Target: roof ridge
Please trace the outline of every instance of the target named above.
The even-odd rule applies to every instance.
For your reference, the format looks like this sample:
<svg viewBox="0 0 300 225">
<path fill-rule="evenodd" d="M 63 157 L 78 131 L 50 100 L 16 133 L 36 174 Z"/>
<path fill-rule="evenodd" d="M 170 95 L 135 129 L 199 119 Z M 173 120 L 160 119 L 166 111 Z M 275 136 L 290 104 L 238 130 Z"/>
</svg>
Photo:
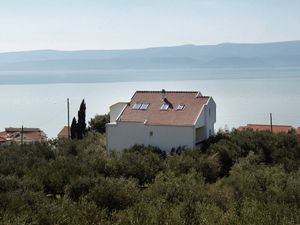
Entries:
<svg viewBox="0 0 300 225">
<path fill-rule="evenodd" d="M 5 132 L 17 132 L 22 130 L 22 127 L 18 128 L 19 127 L 7 127 L 9 128 L 5 128 Z M 31 132 L 35 132 L 33 131 L 37 132 L 39 132 L 43 131 L 39 128 L 33 128 L 27 127 L 23 127 L 23 131 L 26 132 L 24 131 Z"/>
<path fill-rule="evenodd" d="M 197 93 L 200 91 L 165 91 L 165 93 Z M 136 91 L 136 93 L 162 93 L 162 91 L 148 91 L 138 90 L 140 91 Z"/>
<path fill-rule="evenodd" d="M 21 129 L 22 127 L 6 127 L 8 128 L 4 128 L 7 129 Z M 26 129 L 24 128 L 29 129 L 39 129 L 41 128 L 33 127 L 23 127 L 23 129 Z"/>
<path fill-rule="evenodd" d="M 249 125 L 256 126 L 271 126 L 271 124 L 248 124 L 244 126 L 251 126 Z M 291 125 L 284 125 L 272 124 L 272 126 L 279 126 L 284 127 L 282 126 L 289 127 L 294 127 Z"/>
</svg>

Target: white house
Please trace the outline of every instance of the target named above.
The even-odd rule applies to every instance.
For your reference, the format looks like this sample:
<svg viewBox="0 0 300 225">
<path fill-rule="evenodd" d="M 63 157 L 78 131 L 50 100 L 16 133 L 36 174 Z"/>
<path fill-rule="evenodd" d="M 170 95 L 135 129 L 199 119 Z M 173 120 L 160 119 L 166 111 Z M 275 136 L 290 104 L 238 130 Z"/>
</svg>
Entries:
<svg viewBox="0 0 300 225">
<path fill-rule="evenodd" d="M 121 150 L 137 144 L 149 145 L 158 147 L 162 150 L 169 152 L 173 148 L 181 147 L 194 148 L 210 136 L 214 134 L 214 124 L 216 121 L 216 105 L 212 97 L 204 96 L 199 92 L 191 91 L 137 91 L 133 96 L 130 102 L 122 102 L 114 104 L 110 108 L 110 123 L 106 124 L 107 146 L 107 150 Z"/>
</svg>

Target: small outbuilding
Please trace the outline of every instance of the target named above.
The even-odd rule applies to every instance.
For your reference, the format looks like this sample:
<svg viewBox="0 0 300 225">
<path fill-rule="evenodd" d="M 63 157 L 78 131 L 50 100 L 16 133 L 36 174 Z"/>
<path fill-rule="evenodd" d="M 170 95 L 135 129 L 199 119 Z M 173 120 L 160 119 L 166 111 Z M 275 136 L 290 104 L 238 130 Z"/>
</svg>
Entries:
<svg viewBox="0 0 300 225">
<path fill-rule="evenodd" d="M 8 127 L 10 128 L 5 128 L 5 131 L 0 132 L 0 140 L 1 144 L 9 144 L 16 143 L 14 144 L 29 143 L 46 141 L 47 139 L 47 135 L 41 129 L 37 128 L 18 128 Z"/>
<path fill-rule="evenodd" d="M 108 150 L 122 150 L 137 144 L 154 146 L 168 152 L 179 147 L 183 147 L 192 149 L 201 145 L 202 142 L 214 134 L 214 125 L 216 121 L 216 105 L 212 97 L 208 96 L 203 96 L 199 91 L 163 91 L 137 91 L 133 96 L 129 102 L 122 102 L 114 104 L 110 108 L 110 123 L 106 124 L 107 144 Z"/>
<path fill-rule="evenodd" d="M 67 138 L 65 139 L 69 138 L 70 134 L 70 128 L 68 126 L 64 126 L 58 134 L 57 137 L 60 138 Z"/>
<path fill-rule="evenodd" d="M 288 133 L 292 131 L 292 130 L 296 130 L 297 131 L 293 126 L 289 125 L 279 125 L 261 124 L 248 124 L 244 126 L 241 126 L 237 129 L 240 131 L 247 130 L 247 129 L 255 131 L 269 131 L 275 133 Z"/>
</svg>

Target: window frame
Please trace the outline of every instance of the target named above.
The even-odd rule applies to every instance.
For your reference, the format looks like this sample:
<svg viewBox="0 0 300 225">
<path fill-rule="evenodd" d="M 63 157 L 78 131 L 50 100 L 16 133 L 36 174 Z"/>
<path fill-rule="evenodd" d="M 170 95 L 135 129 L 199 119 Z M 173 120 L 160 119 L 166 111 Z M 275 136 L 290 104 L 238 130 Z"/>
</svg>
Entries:
<svg viewBox="0 0 300 225">
<path fill-rule="evenodd" d="M 135 103 L 132 108 L 134 110 L 139 110 L 141 108 L 142 104 L 143 103 Z"/>
<path fill-rule="evenodd" d="M 141 105 L 139 109 L 142 110 L 147 110 L 149 108 L 150 104 L 148 103 L 141 103 Z M 145 108 L 143 108 L 144 105 Z"/>
<path fill-rule="evenodd" d="M 165 103 L 164 102 L 160 109 L 160 111 L 168 111 L 168 110 L 170 106 L 169 104 Z M 165 106 L 166 106 L 166 107 L 165 108 Z"/>
<path fill-rule="evenodd" d="M 185 107 L 185 104 L 181 103 L 179 104 L 178 105 L 176 109 L 176 111 L 183 111 Z"/>
</svg>

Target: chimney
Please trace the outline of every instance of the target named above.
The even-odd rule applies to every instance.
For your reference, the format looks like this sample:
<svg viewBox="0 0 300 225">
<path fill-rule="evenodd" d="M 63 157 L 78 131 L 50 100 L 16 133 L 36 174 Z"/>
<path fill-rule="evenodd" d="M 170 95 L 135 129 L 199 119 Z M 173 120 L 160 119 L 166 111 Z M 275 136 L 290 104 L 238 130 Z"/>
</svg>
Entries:
<svg viewBox="0 0 300 225">
<path fill-rule="evenodd" d="M 162 93 L 161 97 L 162 95 L 162 99 L 163 101 L 166 97 L 166 93 L 165 89 L 162 89 Z"/>
</svg>

